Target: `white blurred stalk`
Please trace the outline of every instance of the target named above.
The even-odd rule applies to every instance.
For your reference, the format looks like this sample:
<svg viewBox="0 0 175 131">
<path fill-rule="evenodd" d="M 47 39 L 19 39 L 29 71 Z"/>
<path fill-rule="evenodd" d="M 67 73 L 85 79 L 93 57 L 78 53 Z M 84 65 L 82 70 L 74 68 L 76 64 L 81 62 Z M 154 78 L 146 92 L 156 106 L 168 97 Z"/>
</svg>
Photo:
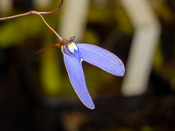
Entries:
<svg viewBox="0 0 175 131">
<path fill-rule="evenodd" d="M 48 7 L 53 1 L 54 0 L 33 0 L 34 4 L 34 7 L 38 9 L 40 9 Z"/>
<path fill-rule="evenodd" d="M 121 2 L 125 9 L 130 19 L 130 20 L 134 27 L 135 31 L 134 37 L 132 43 L 130 52 L 129 57 L 126 68 L 126 72 L 123 83 L 122 88 L 122 92 L 125 96 L 129 96 L 140 95 L 145 92 L 148 82 L 150 73 L 152 66 L 152 61 L 157 42 L 158 42 L 159 37 L 160 33 L 160 28 L 159 23 L 152 9 L 151 10 L 151 6 L 148 2 L 148 0 L 122 0 L 119 2 Z"/>
<path fill-rule="evenodd" d="M 8 11 L 11 10 L 13 5 L 12 0 L 0 0 L 0 10 L 1 16 L 5 16 Z"/>
<path fill-rule="evenodd" d="M 65 0 L 63 4 L 61 18 L 59 27 L 59 31 L 58 31 L 63 38 L 68 39 L 72 36 L 76 36 L 76 41 L 81 41 L 83 38 L 87 21 L 88 10 L 90 2 L 90 0 Z"/>
</svg>

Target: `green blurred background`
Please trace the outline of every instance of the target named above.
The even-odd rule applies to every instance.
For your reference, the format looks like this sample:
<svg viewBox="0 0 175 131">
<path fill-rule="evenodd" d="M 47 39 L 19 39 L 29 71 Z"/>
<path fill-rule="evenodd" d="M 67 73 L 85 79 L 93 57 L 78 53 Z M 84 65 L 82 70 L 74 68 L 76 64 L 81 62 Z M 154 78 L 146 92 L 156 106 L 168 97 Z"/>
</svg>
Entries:
<svg viewBox="0 0 175 131">
<path fill-rule="evenodd" d="M 172 0 L 156 0 L 151 4 L 161 24 L 161 36 L 156 50 L 152 69 L 147 90 L 143 95 L 130 97 L 126 97 L 122 96 L 121 91 L 122 78 L 111 75 L 87 63 L 83 63 L 87 86 L 97 108 L 93 111 L 86 109 L 77 97 L 69 81 L 60 49 L 50 49 L 39 54 L 35 55 L 35 51 L 43 47 L 57 43 L 58 41 L 54 34 L 47 28 L 38 16 L 32 15 L 4 21 L 0 21 L 0 108 L 0 129 L 8 131 L 19 131 L 48 130 L 46 131 L 67 130 L 73 131 L 80 130 L 91 130 L 133 131 L 137 130 L 146 131 L 158 131 L 173 130 L 175 127 L 175 116 L 174 112 L 175 106 L 174 98 L 175 80 L 175 17 L 174 13 L 175 9 L 175 2 Z M 120 2 L 114 0 L 106 1 L 102 4 L 97 3 L 92 0 L 89 8 L 86 28 L 84 33 L 83 40 L 79 42 L 95 44 L 109 50 L 118 56 L 126 65 L 132 40 L 134 34 L 134 30 Z M 34 5 L 32 0 L 14 0 L 12 9 L 8 10 L 4 16 L 8 16 L 25 12 L 32 10 L 37 10 Z M 53 14 L 43 16 L 46 20 L 54 29 L 59 31 L 60 25 L 59 21 L 62 15 L 62 10 L 63 6 L 60 10 Z M 55 9 L 59 3 L 59 0 L 54 0 L 46 7 L 39 10 L 45 11 Z M 3 18 L 4 14 L 0 14 Z"/>
</svg>

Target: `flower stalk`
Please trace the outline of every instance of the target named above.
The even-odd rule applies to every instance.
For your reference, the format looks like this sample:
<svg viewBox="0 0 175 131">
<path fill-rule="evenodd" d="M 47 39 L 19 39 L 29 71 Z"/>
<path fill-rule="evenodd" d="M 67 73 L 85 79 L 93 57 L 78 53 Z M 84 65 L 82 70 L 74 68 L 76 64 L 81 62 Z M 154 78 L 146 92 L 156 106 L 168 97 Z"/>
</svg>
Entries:
<svg viewBox="0 0 175 131">
<path fill-rule="evenodd" d="M 64 40 L 51 26 L 47 23 L 42 15 L 51 14 L 55 12 L 60 9 L 63 3 L 63 0 L 61 0 L 61 2 L 59 6 L 54 10 L 46 12 L 42 12 L 34 11 L 33 10 L 26 13 L 24 13 L 16 15 L 6 17 L 0 18 L 0 21 L 12 19 L 25 16 L 30 15 L 36 15 L 40 16 L 40 17 L 48 28 L 54 33 L 61 42 L 65 41 Z"/>
</svg>

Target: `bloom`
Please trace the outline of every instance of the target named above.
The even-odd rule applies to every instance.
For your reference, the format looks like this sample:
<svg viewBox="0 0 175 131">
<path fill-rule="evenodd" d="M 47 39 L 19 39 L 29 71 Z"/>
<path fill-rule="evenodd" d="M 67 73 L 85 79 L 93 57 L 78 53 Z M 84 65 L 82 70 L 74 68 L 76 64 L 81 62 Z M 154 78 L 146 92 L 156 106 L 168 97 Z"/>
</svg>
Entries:
<svg viewBox="0 0 175 131">
<path fill-rule="evenodd" d="M 124 66 L 122 62 L 117 56 L 110 52 L 105 49 L 102 48 L 94 45 L 81 43 L 76 44 L 74 41 L 75 37 L 71 37 L 67 44 L 61 44 L 61 49 L 63 53 L 64 59 L 65 64 L 70 81 L 77 95 L 84 105 L 90 109 L 95 109 L 95 107 L 91 97 L 88 91 L 86 84 L 83 70 L 82 65 L 82 61 L 85 61 L 100 68 L 105 71 L 111 74 L 118 76 L 123 76 L 125 71 L 125 70 Z"/>
<path fill-rule="evenodd" d="M 23 16 L 30 15 L 30 14 L 35 15 L 33 14 L 40 16 L 44 23 L 58 38 L 61 42 L 61 44 L 55 44 L 41 49 L 36 52 L 36 54 L 40 52 L 50 48 L 61 47 L 62 53 L 63 51 L 65 65 L 68 73 L 69 78 L 74 89 L 76 93 L 84 105 L 90 109 L 94 109 L 95 107 L 91 97 L 87 89 L 83 70 L 81 65 L 82 61 L 85 61 L 102 69 L 107 72 L 117 76 L 123 76 L 125 71 L 124 65 L 123 64 L 121 60 L 116 56 L 110 52 L 104 49 L 94 45 L 86 44 L 78 44 L 74 43 L 75 37 L 71 37 L 69 41 L 64 39 L 61 37 L 59 35 L 45 20 L 42 14 L 50 14 L 57 11 L 62 5 L 63 4 L 63 0 L 61 0 L 61 4 L 55 10 L 47 12 L 30 11 L 26 13 L 21 14 L 7 17 L 3 18 L 0 18 L 0 20 L 4 20 L 11 19 Z"/>
</svg>

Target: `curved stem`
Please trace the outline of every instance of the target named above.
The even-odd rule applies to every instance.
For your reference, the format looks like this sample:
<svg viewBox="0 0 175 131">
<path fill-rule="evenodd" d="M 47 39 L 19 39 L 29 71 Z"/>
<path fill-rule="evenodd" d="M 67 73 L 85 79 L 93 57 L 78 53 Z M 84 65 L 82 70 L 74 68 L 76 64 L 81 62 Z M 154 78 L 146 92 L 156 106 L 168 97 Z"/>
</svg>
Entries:
<svg viewBox="0 0 175 131">
<path fill-rule="evenodd" d="M 63 1 L 64 0 L 61 0 L 61 2 L 59 6 L 57 6 L 59 7 L 55 9 L 55 10 L 47 12 L 43 12 L 33 11 L 33 10 L 26 13 L 21 14 L 7 17 L 1 18 L 0 17 L 0 22 L 2 20 L 6 20 L 15 18 L 24 16 L 32 14 L 33 15 L 39 15 L 47 27 L 58 37 L 61 42 L 65 41 L 64 40 L 51 26 L 47 23 L 42 15 L 43 14 L 50 14 L 56 12 L 59 8 L 60 10 L 61 5 L 62 7 Z"/>
<path fill-rule="evenodd" d="M 57 6 L 59 7 L 54 10 L 46 12 L 30 11 L 26 13 L 24 13 L 17 15 L 11 16 L 0 18 L 0 21 L 5 20 L 11 19 L 24 16 L 32 14 L 38 14 L 36 15 L 43 14 L 50 14 L 55 12 L 60 9 L 63 3 L 63 0 L 61 0 L 61 2 L 59 6 Z"/>
<path fill-rule="evenodd" d="M 54 10 L 45 12 L 38 12 L 41 14 L 50 14 L 55 12 L 60 9 L 63 3 L 63 0 L 61 0 L 61 2 L 59 6 L 57 6 L 59 7 Z"/>
<path fill-rule="evenodd" d="M 40 14 L 38 14 L 41 18 L 47 27 L 58 37 L 61 42 L 64 40 L 51 26 L 45 21 L 44 17 Z"/>
</svg>

